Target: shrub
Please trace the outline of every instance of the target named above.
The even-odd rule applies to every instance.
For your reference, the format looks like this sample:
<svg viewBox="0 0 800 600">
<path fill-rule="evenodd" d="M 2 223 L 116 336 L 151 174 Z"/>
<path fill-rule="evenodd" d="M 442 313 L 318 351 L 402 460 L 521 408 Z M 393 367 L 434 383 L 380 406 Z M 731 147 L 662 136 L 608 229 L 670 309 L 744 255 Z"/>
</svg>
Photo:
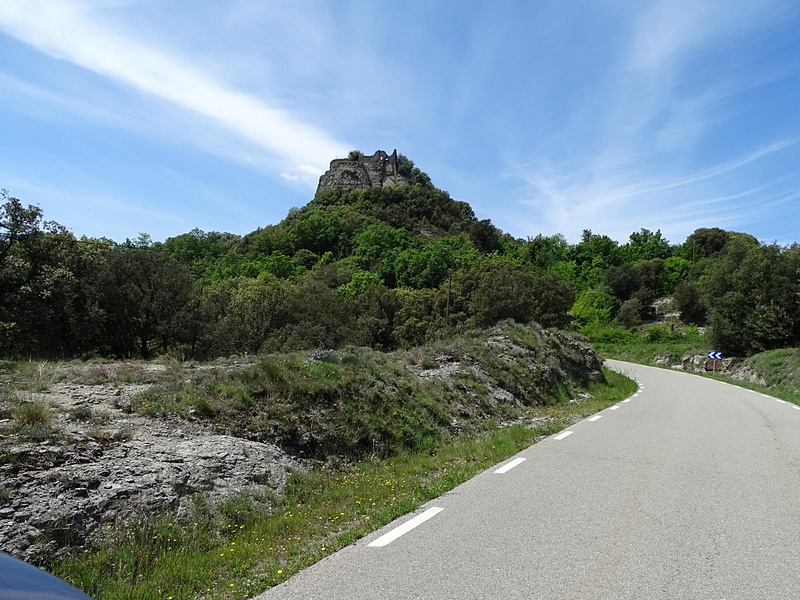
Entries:
<svg viewBox="0 0 800 600">
<path fill-rule="evenodd" d="M 12 413 L 12 417 L 18 426 L 27 426 L 50 423 L 53 418 L 53 410 L 47 405 L 40 402 L 22 402 Z"/>
<path fill-rule="evenodd" d="M 642 302 L 637 298 L 633 298 L 623 303 L 619 311 L 619 319 L 623 326 L 630 328 L 632 328 L 641 323 Z"/>
<path fill-rule="evenodd" d="M 72 408 L 69 412 L 69 419 L 76 421 L 87 421 L 91 419 L 93 415 L 93 412 L 91 408 L 87 406 L 79 406 Z"/>
<path fill-rule="evenodd" d="M 631 341 L 635 336 L 634 332 L 626 329 L 618 328 L 582 328 L 581 333 L 587 337 L 592 343 L 626 343 Z"/>
<path fill-rule="evenodd" d="M 54 417 L 52 409 L 46 404 L 39 402 L 24 402 L 17 407 L 12 413 L 12 418 L 14 422 L 14 429 L 19 435 L 32 441 L 38 442 L 56 438 L 60 436 L 59 430 L 53 425 L 52 421 Z"/>
</svg>

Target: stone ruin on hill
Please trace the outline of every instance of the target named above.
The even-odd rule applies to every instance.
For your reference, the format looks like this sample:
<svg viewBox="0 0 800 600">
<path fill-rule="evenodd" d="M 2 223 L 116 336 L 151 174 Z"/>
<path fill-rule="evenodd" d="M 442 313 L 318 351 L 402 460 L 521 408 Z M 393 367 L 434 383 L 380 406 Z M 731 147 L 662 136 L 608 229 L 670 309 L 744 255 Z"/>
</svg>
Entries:
<svg viewBox="0 0 800 600">
<path fill-rule="evenodd" d="M 328 189 L 352 189 L 390 187 L 407 183 L 407 178 L 398 171 L 398 156 L 396 148 L 391 155 L 382 150 L 378 150 L 371 156 L 361 155 L 352 158 L 336 159 L 331 161 L 329 170 L 320 177 L 317 192 Z"/>
</svg>

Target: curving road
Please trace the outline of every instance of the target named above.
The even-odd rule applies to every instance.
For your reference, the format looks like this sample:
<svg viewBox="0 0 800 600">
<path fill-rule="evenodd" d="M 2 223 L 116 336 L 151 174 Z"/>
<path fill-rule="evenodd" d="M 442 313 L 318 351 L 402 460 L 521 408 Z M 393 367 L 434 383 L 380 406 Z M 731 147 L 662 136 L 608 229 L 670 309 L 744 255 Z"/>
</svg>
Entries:
<svg viewBox="0 0 800 600">
<path fill-rule="evenodd" d="M 485 472 L 420 509 L 313 566 L 258 597 L 262 600 L 293 599 L 647 599 L 800 599 L 800 407 L 733 386 L 692 375 L 609 360 L 607 364 L 641 382 L 636 395 L 533 446 L 502 465 Z"/>
</svg>

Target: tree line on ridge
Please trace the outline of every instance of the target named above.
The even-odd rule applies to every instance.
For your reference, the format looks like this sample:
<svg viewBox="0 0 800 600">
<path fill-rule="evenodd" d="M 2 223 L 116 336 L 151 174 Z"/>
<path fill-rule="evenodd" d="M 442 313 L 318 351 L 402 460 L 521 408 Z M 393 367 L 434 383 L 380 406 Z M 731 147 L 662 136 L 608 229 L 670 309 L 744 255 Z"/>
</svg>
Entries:
<svg viewBox="0 0 800 600">
<path fill-rule="evenodd" d="M 48 357 L 151 357 L 171 351 L 195 360 L 246 353 L 364 346 L 385 350 L 405 348 L 506 319 L 572 329 L 598 339 L 632 328 L 651 318 L 655 299 L 670 296 L 684 323 L 707 325 L 714 348 L 739 356 L 797 344 L 800 339 L 800 247 L 761 243 L 751 235 L 714 228 L 699 228 L 677 246 L 647 228 L 633 233 L 624 245 L 587 229 L 574 245 L 560 235 L 513 238 L 485 220 L 478 220 L 468 204 L 454 200 L 411 163 L 409 184 L 392 188 L 324 190 L 304 207 L 291 210 L 283 221 L 243 235 L 195 230 L 157 243 L 146 235 L 120 243 L 103 238 L 77 237 L 60 224 L 45 220 L 41 209 L 1 192 L 0 219 L 0 356 L 7 358 Z"/>
</svg>

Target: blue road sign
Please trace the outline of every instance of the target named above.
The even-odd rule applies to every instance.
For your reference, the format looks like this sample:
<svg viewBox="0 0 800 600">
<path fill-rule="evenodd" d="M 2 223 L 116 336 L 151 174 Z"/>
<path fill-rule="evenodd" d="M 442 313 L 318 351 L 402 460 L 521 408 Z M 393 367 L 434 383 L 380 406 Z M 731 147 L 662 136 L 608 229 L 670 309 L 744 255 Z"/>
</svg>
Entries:
<svg viewBox="0 0 800 600">
<path fill-rule="evenodd" d="M 721 352 L 716 352 L 712 351 L 708 353 L 708 358 L 719 360 L 723 359 L 723 353 Z"/>
</svg>

